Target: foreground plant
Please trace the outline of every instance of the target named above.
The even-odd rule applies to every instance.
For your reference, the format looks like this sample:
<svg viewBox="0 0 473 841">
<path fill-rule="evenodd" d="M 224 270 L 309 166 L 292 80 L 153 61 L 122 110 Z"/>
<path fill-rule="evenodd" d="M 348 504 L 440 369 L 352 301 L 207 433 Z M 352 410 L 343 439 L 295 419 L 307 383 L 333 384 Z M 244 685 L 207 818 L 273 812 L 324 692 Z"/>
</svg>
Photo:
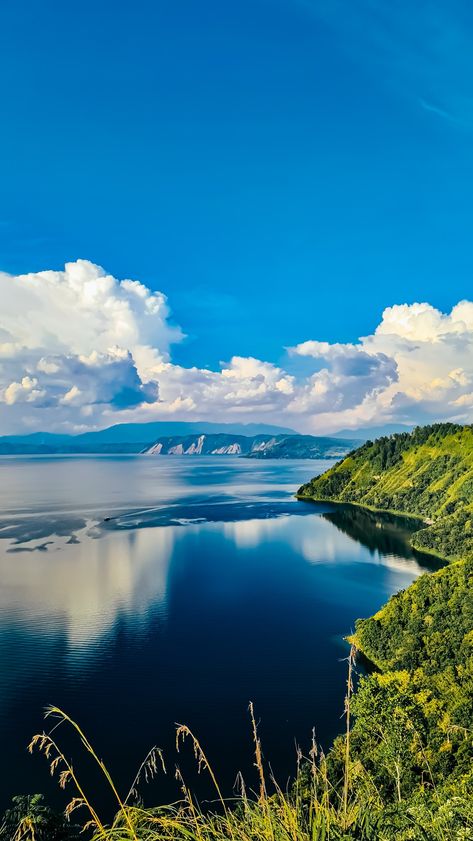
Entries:
<svg viewBox="0 0 473 841">
<path fill-rule="evenodd" d="M 61 788 L 71 787 L 75 790 L 64 812 L 68 820 L 80 810 L 85 814 L 83 833 L 92 841 L 230 841 L 346 841 L 353 839 L 373 841 L 466 841 L 473 838 L 473 809 L 470 795 L 473 772 L 443 789 L 437 788 L 421 748 L 415 753 L 414 762 L 425 765 L 427 784 L 422 791 L 403 793 L 404 773 L 398 750 L 385 750 L 383 756 L 388 776 L 395 781 L 395 797 L 382 796 L 374 774 L 366 768 L 352 743 L 352 701 L 355 652 L 353 646 L 348 657 L 348 673 L 345 703 L 345 736 L 337 739 L 328 756 L 318 749 L 314 734 L 307 758 L 298 748 L 295 780 L 287 790 L 281 789 L 271 772 L 266 771 L 253 705 L 249 707 L 254 747 L 254 762 L 258 782 L 257 791 L 248 790 L 242 777 L 238 775 L 238 794 L 230 801 L 225 799 L 211 765 L 200 743 L 186 725 L 176 725 L 176 746 L 178 753 L 188 739 L 191 743 L 199 771 L 208 774 L 216 793 L 214 809 L 203 810 L 195 799 L 179 768 L 174 769 L 183 798 L 172 805 L 149 809 L 140 805 L 138 792 L 141 782 L 152 780 L 160 770 L 167 773 L 160 748 L 153 747 L 141 765 L 128 793 L 121 796 L 107 768 L 77 723 L 56 706 L 47 710 L 46 717 L 55 721 L 52 732 L 37 734 L 31 741 L 30 750 L 39 749 L 49 759 L 51 775 L 57 775 Z M 111 825 L 105 824 L 78 777 L 71 761 L 66 758 L 55 737 L 59 725 L 67 725 L 78 735 L 86 752 L 92 757 L 115 801 L 117 812 Z M 17 841 L 40 841 L 33 827 L 24 822 L 15 835 L 3 837 Z M 411 722 L 405 719 L 404 741 L 407 746 L 413 740 L 421 746 L 421 739 Z M 391 745 L 393 737 L 388 728 L 377 735 L 379 744 Z M 393 744 L 403 746 L 403 734 L 396 731 Z"/>
<path fill-rule="evenodd" d="M 12 798 L 11 806 L 6 810 L 0 823 L 0 840 L 5 841 L 27 841 L 31 839 L 35 841 L 79 841 L 81 827 L 74 825 L 62 815 L 55 812 L 45 803 L 43 795 L 39 794 L 32 795 L 19 795 Z"/>
</svg>

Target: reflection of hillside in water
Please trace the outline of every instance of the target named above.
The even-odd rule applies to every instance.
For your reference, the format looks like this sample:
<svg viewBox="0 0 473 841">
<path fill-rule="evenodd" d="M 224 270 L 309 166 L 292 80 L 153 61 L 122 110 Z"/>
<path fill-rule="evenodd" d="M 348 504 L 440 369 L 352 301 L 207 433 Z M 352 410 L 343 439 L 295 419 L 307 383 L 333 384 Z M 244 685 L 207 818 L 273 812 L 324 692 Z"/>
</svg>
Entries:
<svg viewBox="0 0 473 841">
<path fill-rule="evenodd" d="M 324 519 L 328 520 L 340 531 L 367 548 L 371 553 L 378 552 L 384 555 L 397 555 L 403 558 L 410 559 L 418 557 L 409 544 L 409 538 L 421 525 L 421 521 L 394 515 L 386 512 L 376 512 L 347 504 L 337 506 L 331 511 L 322 514 Z M 435 561 L 431 560 L 432 565 L 435 566 Z"/>
</svg>

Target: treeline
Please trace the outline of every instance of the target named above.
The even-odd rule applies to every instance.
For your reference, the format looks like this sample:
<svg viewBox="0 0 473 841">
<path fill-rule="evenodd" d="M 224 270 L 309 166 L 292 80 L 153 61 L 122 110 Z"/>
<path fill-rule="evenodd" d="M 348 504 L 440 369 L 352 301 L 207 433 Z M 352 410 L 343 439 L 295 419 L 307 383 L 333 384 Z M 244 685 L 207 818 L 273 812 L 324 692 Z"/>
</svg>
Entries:
<svg viewBox="0 0 473 841">
<path fill-rule="evenodd" d="M 473 558 L 473 427 L 446 423 L 417 428 L 411 433 L 396 434 L 373 442 L 369 441 L 354 451 L 328 471 L 300 488 L 298 494 L 301 498 L 326 499 L 359 504 L 383 510 L 397 511 L 418 516 L 426 521 L 425 527 L 418 531 L 412 539 L 413 546 L 420 550 L 432 552 L 449 559 Z"/>
</svg>

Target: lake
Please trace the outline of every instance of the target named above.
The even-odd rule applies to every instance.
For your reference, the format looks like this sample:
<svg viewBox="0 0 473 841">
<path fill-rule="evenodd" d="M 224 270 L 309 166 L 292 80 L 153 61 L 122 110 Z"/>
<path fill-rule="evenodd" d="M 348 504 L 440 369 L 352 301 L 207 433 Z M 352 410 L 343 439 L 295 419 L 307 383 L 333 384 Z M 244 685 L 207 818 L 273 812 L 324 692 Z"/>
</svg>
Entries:
<svg viewBox="0 0 473 841">
<path fill-rule="evenodd" d="M 81 723 L 122 790 L 127 790 L 144 755 L 154 743 L 164 748 L 168 773 L 141 790 L 146 804 L 175 800 L 180 794 L 172 771 L 177 761 L 191 787 L 202 798 L 215 796 L 206 779 L 196 773 L 189 746 L 176 757 L 174 746 L 174 722 L 186 722 L 201 741 L 227 795 L 231 794 L 237 771 L 243 771 L 249 785 L 256 785 L 247 702 L 254 701 L 265 757 L 283 786 L 295 767 L 295 741 L 307 752 L 313 726 L 319 742 L 326 746 L 342 726 L 347 649 L 343 637 L 353 629 L 356 617 L 373 614 L 389 597 L 431 566 L 407 547 L 409 523 L 352 509 L 296 501 L 292 496 L 300 484 L 331 466 L 328 461 L 255 461 L 233 457 L 106 457 L 0 458 L 0 653 L 1 806 L 15 793 L 47 792 L 59 805 L 65 801 L 49 777 L 45 758 L 27 754 L 26 745 L 32 734 L 43 728 L 42 712 L 47 703 L 60 706 Z M 94 802 L 107 810 L 110 801 L 83 760 L 79 746 L 62 730 L 56 733 L 94 788 Z"/>
</svg>

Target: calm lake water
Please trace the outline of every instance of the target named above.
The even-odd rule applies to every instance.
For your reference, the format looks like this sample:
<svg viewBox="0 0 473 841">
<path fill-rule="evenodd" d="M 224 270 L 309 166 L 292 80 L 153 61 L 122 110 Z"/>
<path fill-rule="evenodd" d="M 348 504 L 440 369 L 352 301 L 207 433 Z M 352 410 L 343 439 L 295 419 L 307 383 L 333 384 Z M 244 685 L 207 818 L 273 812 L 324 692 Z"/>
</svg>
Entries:
<svg viewBox="0 0 473 841">
<path fill-rule="evenodd" d="M 164 748 L 169 773 L 141 790 L 145 802 L 155 803 L 177 799 L 179 792 L 172 772 L 176 761 L 201 799 L 214 796 L 205 779 L 196 775 L 189 747 L 177 756 L 174 749 L 174 722 L 186 722 L 200 739 L 228 795 L 238 771 L 243 770 L 249 785 L 255 784 L 247 706 L 251 699 L 255 704 L 265 756 L 283 785 L 295 767 L 295 741 L 308 750 L 313 725 L 319 741 L 326 746 L 341 727 L 347 649 L 343 641 L 357 617 L 372 614 L 393 593 L 407 586 L 429 563 L 414 556 L 406 544 L 407 524 L 383 521 L 364 512 L 295 501 L 292 495 L 300 484 L 330 465 L 325 461 L 263 462 L 234 458 L 112 457 L 0 458 L 0 745 L 1 806 L 15 793 L 53 792 L 59 804 L 63 802 L 50 780 L 44 757 L 30 757 L 24 749 L 31 735 L 43 728 L 42 711 L 47 704 L 58 704 L 81 723 L 123 790 L 127 789 L 142 758 L 154 743 Z M 56 734 L 82 769 L 81 748 L 60 730 Z M 97 786 L 94 801 L 108 809 L 107 794 Z"/>
</svg>

